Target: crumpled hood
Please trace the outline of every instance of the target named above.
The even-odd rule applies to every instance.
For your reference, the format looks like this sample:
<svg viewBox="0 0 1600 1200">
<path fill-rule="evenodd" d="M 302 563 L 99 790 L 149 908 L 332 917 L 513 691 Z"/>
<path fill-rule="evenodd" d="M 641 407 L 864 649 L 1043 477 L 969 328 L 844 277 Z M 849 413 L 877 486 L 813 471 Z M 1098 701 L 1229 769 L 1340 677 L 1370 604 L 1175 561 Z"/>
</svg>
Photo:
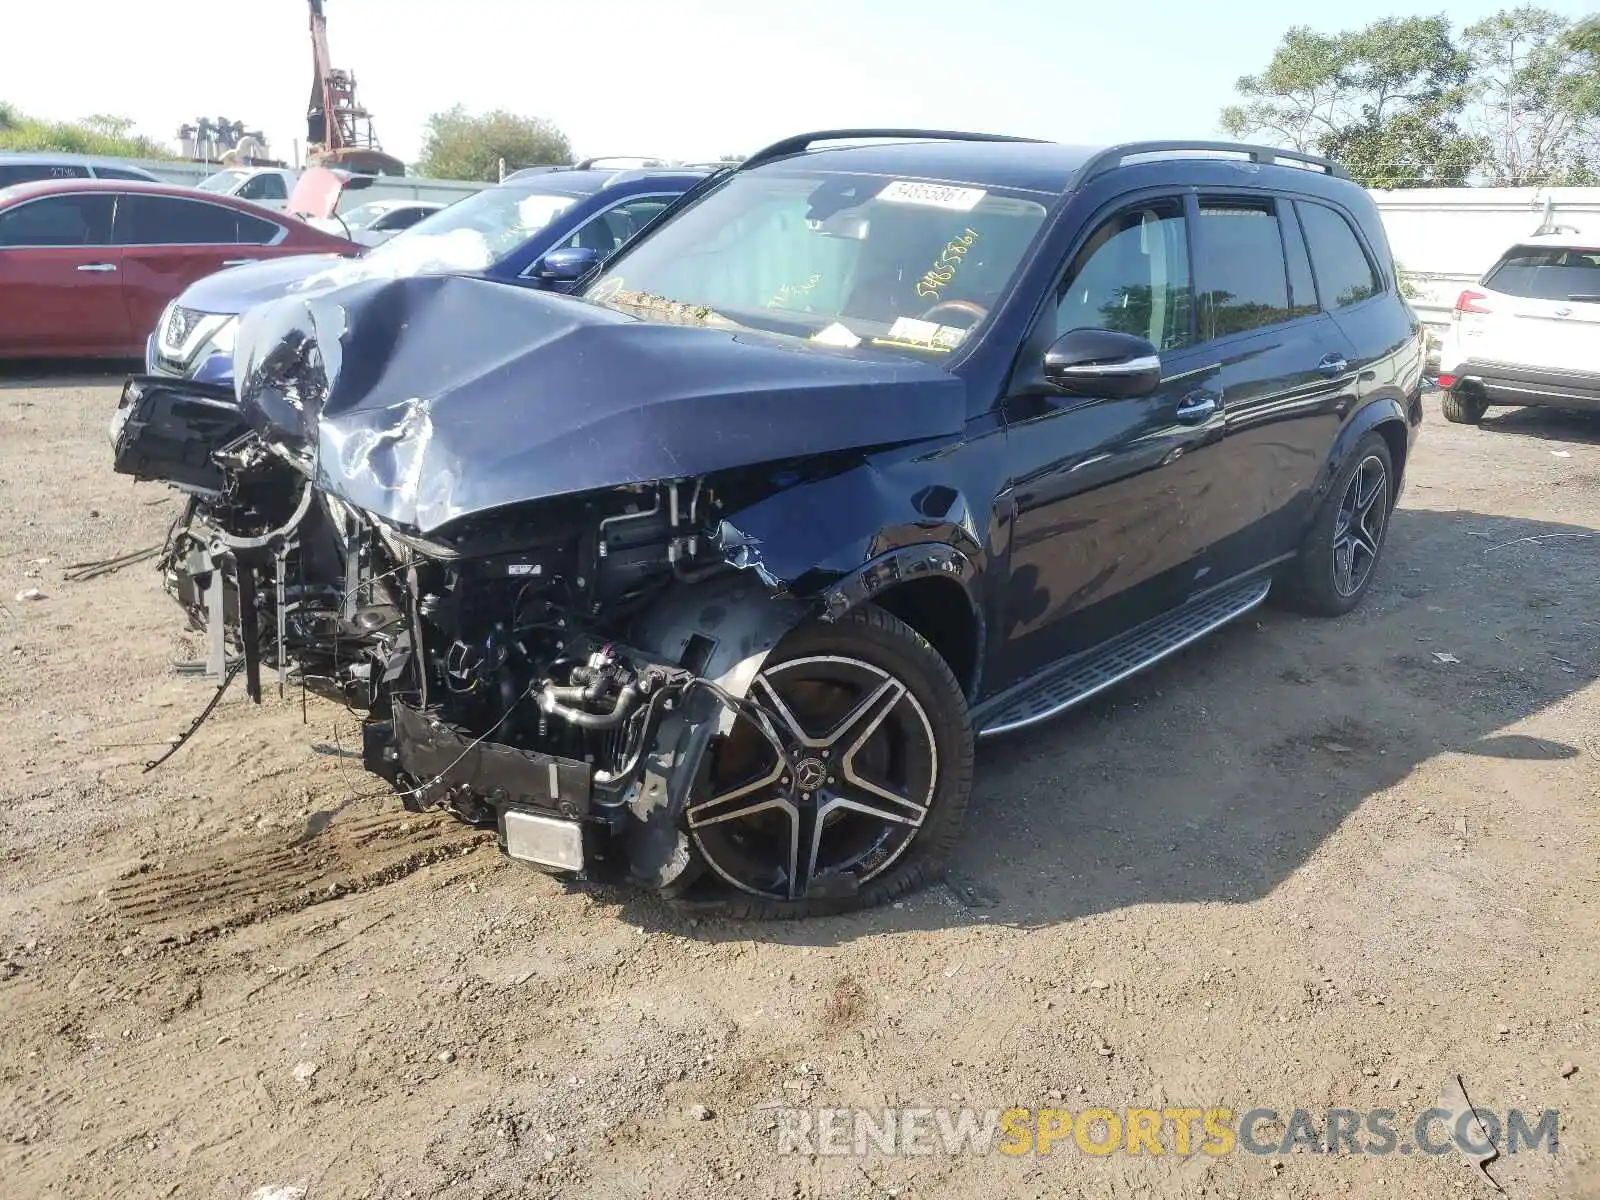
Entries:
<svg viewBox="0 0 1600 1200">
<path fill-rule="evenodd" d="M 263 434 L 311 457 L 317 486 L 379 517 L 425 534 L 462 517 L 517 503 L 623 484 L 687 477 L 779 459 L 959 434 L 967 414 L 963 382 L 933 363 L 807 348 L 756 333 L 642 321 L 586 302 L 473 277 L 428 275 L 356 284 L 311 296 L 287 297 L 246 313 L 236 347 L 238 390 L 244 413 Z"/>
</svg>

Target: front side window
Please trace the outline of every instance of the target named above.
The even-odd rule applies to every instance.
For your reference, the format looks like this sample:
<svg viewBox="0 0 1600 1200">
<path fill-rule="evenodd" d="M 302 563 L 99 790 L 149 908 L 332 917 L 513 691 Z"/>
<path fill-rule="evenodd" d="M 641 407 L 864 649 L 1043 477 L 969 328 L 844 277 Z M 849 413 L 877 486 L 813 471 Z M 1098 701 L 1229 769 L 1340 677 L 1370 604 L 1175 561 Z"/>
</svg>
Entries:
<svg viewBox="0 0 1600 1200">
<path fill-rule="evenodd" d="M 671 202 L 671 198 L 655 196 L 625 201 L 593 217 L 559 248 L 592 248 L 607 258 L 633 238 L 648 222 Z"/>
<path fill-rule="evenodd" d="M 113 197 L 106 193 L 83 193 L 48 197 L 23 204 L 0 212 L 0 246 L 23 247 L 61 247 L 107 245 L 111 239 Z"/>
<path fill-rule="evenodd" d="M 1369 298 L 1382 290 L 1381 283 L 1358 239 L 1348 222 L 1341 214 L 1322 204 L 1300 201 L 1296 206 L 1309 248 L 1323 307 L 1329 309 L 1349 306 Z"/>
<path fill-rule="evenodd" d="M 1056 335 L 1080 328 L 1105 329 L 1146 338 L 1160 351 L 1180 348 L 1191 343 L 1192 288 L 1185 220 L 1180 200 L 1151 201 L 1116 215 L 1100 225 L 1074 256 L 1065 276 L 1057 306 Z"/>
<path fill-rule="evenodd" d="M 735 174 L 699 202 L 629 245 L 583 296 L 648 320 L 752 328 L 793 337 L 807 344 L 851 348 L 865 345 L 900 352 L 948 353 L 980 326 L 1001 297 L 1045 219 L 1047 196 L 968 183 L 934 183 L 875 175 L 822 172 L 784 165 Z"/>
<path fill-rule="evenodd" d="M 238 193 L 241 198 L 257 201 L 270 200 L 286 200 L 288 196 L 287 187 L 282 177 L 274 173 L 267 173 L 255 176 L 247 181 Z"/>
<path fill-rule="evenodd" d="M 1290 319 L 1290 305 L 1283 242 L 1273 202 L 1266 200 L 1202 200 L 1199 207 L 1197 247 L 1201 285 L 1197 311 L 1202 342 L 1244 332 Z"/>
<path fill-rule="evenodd" d="M 1505 295 L 1554 301 L 1600 301 L 1600 248 L 1547 247 L 1520 245 L 1508 252 L 1485 279 L 1485 286 Z"/>
<path fill-rule="evenodd" d="M 234 210 L 218 204 L 157 195 L 132 194 L 121 197 L 118 205 L 115 241 L 122 245 L 234 244 L 238 242 L 238 219 Z"/>
</svg>

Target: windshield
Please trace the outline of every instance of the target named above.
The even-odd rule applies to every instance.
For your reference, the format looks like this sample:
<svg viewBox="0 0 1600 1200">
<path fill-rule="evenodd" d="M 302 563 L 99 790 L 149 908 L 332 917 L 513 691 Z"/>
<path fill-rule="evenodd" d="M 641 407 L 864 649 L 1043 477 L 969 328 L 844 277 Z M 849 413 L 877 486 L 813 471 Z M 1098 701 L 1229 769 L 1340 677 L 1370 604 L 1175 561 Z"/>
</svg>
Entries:
<svg viewBox="0 0 1600 1200">
<path fill-rule="evenodd" d="M 1527 246 L 1514 247 L 1485 280 L 1485 284 L 1501 294 L 1555 301 L 1575 300 L 1590 301 L 1600 300 L 1600 249 Z"/>
<path fill-rule="evenodd" d="M 949 353 L 988 317 L 1045 218 L 1045 207 L 1033 194 L 854 174 L 799 173 L 768 168 L 734 176 L 700 203 L 626 250 L 584 293 L 585 298 L 649 319 L 751 327 L 806 339 L 809 343 L 852 348 L 863 344 L 930 353 Z"/>
<path fill-rule="evenodd" d="M 227 193 L 234 186 L 246 177 L 248 172 L 240 170 L 224 170 L 216 173 L 203 180 L 197 185 L 198 189 L 221 193 Z"/>
</svg>

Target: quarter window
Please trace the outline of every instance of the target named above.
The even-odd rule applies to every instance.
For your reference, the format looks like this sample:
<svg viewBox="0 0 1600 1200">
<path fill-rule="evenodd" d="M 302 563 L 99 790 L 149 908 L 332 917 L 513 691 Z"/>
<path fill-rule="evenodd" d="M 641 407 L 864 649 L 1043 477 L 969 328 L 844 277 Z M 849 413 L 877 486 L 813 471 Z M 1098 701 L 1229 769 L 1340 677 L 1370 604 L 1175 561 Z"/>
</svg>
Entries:
<svg viewBox="0 0 1600 1200">
<path fill-rule="evenodd" d="M 1069 264 L 1057 304 L 1056 336 L 1081 328 L 1106 329 L 1146 338 L 1159 350 L 1175 349 L 1191 344 L 1192 289 L 1185 222 L 1181 201 L 1160 199 L 1120 213 L 1099 226 Z"/>
<path fill-rule="evenodd" d="M 1367 299 L 1382 290 L 1382 285 L 1358 238 L 1344 217 L 1325 205 L 1301 201 L 1296 205 L 1309 247 L 1322 304 L 1326 308 L 1344 307 Z"/>
<path fill-rule="evenodd" d="M 0 246 L 60 247 L 105 245 L 110 242 L 114 198 L 108 193 L 84 193 L 49 197 L 29 202 L 0 212 Z"/>
<path fill-rule="evenodd" d="M 1290 314 L 1287 272 L 1282 239 L 1273 203 L 1268 200 L 1201 200 L 1197 240 L 1202 286 L 1198 307 L 1201 341 L 1220 338 L 1288 320 Z"/>
</svg>

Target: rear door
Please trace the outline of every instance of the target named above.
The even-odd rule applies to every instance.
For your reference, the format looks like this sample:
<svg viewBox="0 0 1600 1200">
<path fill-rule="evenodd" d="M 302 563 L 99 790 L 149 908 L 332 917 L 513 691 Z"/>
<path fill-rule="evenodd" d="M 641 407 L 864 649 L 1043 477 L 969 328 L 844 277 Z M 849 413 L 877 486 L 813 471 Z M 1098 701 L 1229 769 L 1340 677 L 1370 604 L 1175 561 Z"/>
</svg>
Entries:
<svg viewBox="0 0 1600 1200">
<path fill-rule="evenodd" d="M 280 239 L 284 231 L 280 225 L 228 206 L 204 200 L 145 193 L 124 194 L 118 203 L 115 236 L 122 252 L 123 296 L 128 320 L 137 338 L 143 338 L 153 329 L 167 303 L 195 281 L 229 266 L 274 255 L 269 243 Z"/>
<path fill-rule="evenodd" d="M 1525 245 L 1514 247 L 1484 279 L 1484 289 L 1491 294 L 1473 306 L 1488 313 L 1462 313 L 1462 346 L 1472 358 L 1567 371 L 1600 373 L 1600 248 Z"/>
<path fill-rule="evenodd" d="M 119 278 L 120 255 L 110 244 L 115 199 L 107 192 L 79 192 L 45 196 L 0 209 L 0 355 L 11 356 L 124 353 L 131 339 Z"/>
<path fill-rule="evenodd" d="M 1226 415 L 1226 450 L 1218 469 L 1209 471 L 1193 492 L 1191 518 L 1205 546 L 1194 566 L 1190 586 L 1198 591 L 1290 553 L 1297 541 L 1314 482 L 1356 391 L 1351 341 L 1318 303 L 1308 255 L 1288 197 L 1264 192 L 1201 192 L 1194 200 L 1198 338 L 1215 370 L 1210 383 Z"/>
</svg>

